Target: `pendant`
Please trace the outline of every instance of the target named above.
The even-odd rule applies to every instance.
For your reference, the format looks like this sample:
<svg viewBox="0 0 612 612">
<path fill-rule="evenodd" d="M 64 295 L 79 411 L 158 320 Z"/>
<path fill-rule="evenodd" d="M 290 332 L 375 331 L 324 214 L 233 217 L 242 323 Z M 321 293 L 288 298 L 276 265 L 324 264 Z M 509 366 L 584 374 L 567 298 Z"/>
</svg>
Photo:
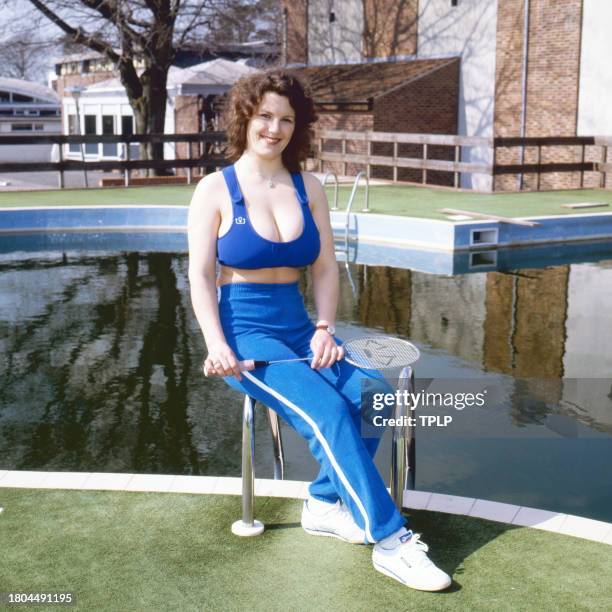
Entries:
<svg viewBox="0 0 612 612">
<path fill-rule="evenodd" d="M 276 185 L 275 184 L 272 179 L 269 179 L 269 183 L 268 184 L 269 188 L 275 188 Z"/>
</svg>

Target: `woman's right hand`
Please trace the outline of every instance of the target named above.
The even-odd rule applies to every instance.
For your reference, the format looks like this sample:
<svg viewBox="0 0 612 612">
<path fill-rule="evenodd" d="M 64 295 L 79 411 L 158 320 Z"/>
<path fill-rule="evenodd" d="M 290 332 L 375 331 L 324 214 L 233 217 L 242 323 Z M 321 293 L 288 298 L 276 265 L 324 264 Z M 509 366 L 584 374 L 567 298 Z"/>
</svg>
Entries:
<svg viewBox="0 0 612 612">
<path fill-rule="evenodd" d="M 203 364 L 203 372 L 206 377 L 213 376 L 229 376 L 234 375 L 237 380 L 241 380 L 241 371 L 239 363 L 234 353 L 227 343 L 220 343 L 209 347 L 209 352 Z"/>
</svg>

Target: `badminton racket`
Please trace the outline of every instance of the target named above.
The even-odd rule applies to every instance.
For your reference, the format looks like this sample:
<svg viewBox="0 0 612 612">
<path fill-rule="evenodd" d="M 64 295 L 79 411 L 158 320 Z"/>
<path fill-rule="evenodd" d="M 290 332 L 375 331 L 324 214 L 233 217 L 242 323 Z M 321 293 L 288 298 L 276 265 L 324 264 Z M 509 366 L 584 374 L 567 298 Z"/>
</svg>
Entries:
<svg viewBox="0 0 612 612">
<path fill-rule="evenodd" d="M 342 346 L 344 350 L 344 359 L 349 363 L 358 367 L 375 370 L 389 369 L 408 366 L 417 361 L 421 355 L 418 348 L 408 341 L 388 336 L 375 336 L 358 338 L 345 342 Z M 309 361 L 313 357 L 303 357 L 274 360 L 244 360 L 240 362 L 240 370 L 251 370 L 258 367 L 301 361 Z"/>
</svg>

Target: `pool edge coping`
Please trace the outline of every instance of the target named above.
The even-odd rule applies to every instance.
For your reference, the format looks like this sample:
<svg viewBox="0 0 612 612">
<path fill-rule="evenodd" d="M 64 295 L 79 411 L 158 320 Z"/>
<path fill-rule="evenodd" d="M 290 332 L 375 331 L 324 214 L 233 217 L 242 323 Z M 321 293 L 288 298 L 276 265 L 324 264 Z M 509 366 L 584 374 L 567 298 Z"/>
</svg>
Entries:
<svg viewBox="0 0 612 612">
<path fill-rule="evenodd" d="M 241 495 L 241 477 L 228 477 L 92 472 L 61 472 L 0 470 L 0 488 L 66 489 L 71 490 L 112 490 L 117 491 Z M 569 514 L 488 500 L 416 490 L 405 490 L 404 495 L 404 508 L 441 512 L 489 520 L 517 527 L 527 527 L 579 538 L 600 543 L 612 545 L 612 523 Z M 255 479 L 255 496 L 262 496 L 307 499 L 309 482 L 287 480 Z"/>
</svg>

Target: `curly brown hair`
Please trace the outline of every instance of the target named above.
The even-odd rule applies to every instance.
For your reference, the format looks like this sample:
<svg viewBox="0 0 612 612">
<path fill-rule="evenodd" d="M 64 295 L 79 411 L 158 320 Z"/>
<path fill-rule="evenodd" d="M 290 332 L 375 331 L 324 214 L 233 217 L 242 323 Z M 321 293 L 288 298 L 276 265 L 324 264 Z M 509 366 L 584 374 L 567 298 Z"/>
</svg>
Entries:
<svg viewBox="0 0 612 612">
<path fill-rule="evenodd" d="M 282 153 L 283 163 L 290 172 L 300 171 L 300 163 L 306 159 L 310 150 L 313 133 L 312 127 L 317 118 L 314 108 L 314 102 L 307 89 L 296 76 L 285 70 L 276 68 L 240 78 L 231 88 L 225 112 L 225 120 L 228 145 L 225 156 L 233 163 L 239 159 L 247 146 L 247 125 L 262 100 L 265 93 L 272 92 L 287 97 L 291 106 L 295 112 L 295 127 L 291 140 Z"/>
</svg>

